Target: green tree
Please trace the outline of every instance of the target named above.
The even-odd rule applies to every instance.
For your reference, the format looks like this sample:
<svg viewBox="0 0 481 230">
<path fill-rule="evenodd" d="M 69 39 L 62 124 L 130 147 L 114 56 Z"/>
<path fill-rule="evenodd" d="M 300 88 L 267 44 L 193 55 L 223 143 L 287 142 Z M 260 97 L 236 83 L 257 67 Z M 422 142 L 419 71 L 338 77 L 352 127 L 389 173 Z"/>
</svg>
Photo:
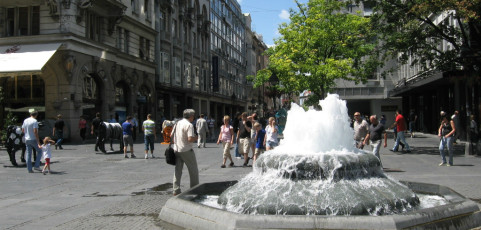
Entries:
<svg viewBox="0 0 481 230">
<path fill-rule="evenodd" d="M 265 52 L 269 57 L 269 65 L 268 69 L 258 71 L 257 76 L 251 78 L 254 82 L 255 87 L 264 84 L 274 72 L 279 78 L 278 91 L 299 93 L 309 89 L 312 93 L 307 103 L 313 105 L 317 104 L 319 99 L 323 99 L 325 95 L 334 84 L 336 79 L 342 79 L 354 81 L 357 83 L 366 81 L 368 77 L 372 75 L 380 64 L 377 55 L 375 32 L 371 26 L 369 18 L 354 14 L 346 13 L 347 2 L 335 0 L 310 0 L 307 4 L 302 4 L 297 1 L 297 10 L 290 9 L 290 22 L 281 24 L 279 28 L 280 37 L 275 41 L 275 45 Z"/>
<path fill-rule="evenodd" d="M 387 58 L 395 58 L 405 64 L 411 59 L 411 65 L 419 64 L 421 69 L 420 74 L 427 76 L 439 71 L 450 71 L 459 70 L 461 66 L 469 75 L 481 68 L 479 64 L 481 51 L 481 0 L 391 0 L 389 1 L 377 1 L 372 20 L 379 32 L 379 37 L 383 42 L 383 48 Z"/>
</svg>

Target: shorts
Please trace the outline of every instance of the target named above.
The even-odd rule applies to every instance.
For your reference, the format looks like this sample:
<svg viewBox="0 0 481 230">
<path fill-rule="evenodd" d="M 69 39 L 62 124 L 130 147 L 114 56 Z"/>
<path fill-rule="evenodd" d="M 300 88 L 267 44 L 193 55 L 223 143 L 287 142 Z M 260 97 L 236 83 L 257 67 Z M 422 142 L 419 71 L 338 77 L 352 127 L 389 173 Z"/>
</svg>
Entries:
<svg viewBox="0 0 481 230">
<path fill-rule="evenodd" d="M 145 148 L 143 149 L 148 150 L 149 150 L 149 146 L 151 151 L 155 150 L 154 149 L 154 144 L 155 136 L 152 134 L 148 134 L 144 136 L 144 142 Z"/>
<path fill-rule="evenodd" d="M 240 154 L 247 154 L 249 153 L 250 145 L 250 138 L 240 138 L 239 141 L 239 147 L 238 149 Z"/>
<path fill-rule="evenodd" d="M 45 165 L 50 165 L 50 158 L 45 158 Z"/>
<path fill-rule="evenodd" d="M 223 158 L 226 159 L 230 157 L 231 157 L 230 150 L 230 142 L 223 142 Z"/>
<path fill-rule="evenodd" d="M 258 156 L 264 152 L 264 149 L 256 148 L 255 151 L 255 156 L 258 157 L 260 157 Z"/>
<path fill-rule="evenodd" d="M 273 141 L 266 141 L 266 147 L 270 147 L 271 148 L 279 146 L 278 145 L 278 143 Z"/>
<path fill-rule="evenodd" d="M 133 146 L 133 139 L 131 135 L 123 135 L 123 139 L 124 147 L 128 146 L 129 144 L 132 148 Z"/>
</svg>

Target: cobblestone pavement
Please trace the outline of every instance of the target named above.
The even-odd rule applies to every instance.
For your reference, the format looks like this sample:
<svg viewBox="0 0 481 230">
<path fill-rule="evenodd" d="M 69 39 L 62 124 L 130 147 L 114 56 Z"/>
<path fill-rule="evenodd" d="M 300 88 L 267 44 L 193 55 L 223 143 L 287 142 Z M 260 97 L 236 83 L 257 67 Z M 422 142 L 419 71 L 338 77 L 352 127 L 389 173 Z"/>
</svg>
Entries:
<svg viewBox="0 0 481 230">
<path fill-rule="evenodd" d="M 127 159 L 119 152 L 100 154 L 94 152 L 93 143 L 64 145 L 64 150 L 52 150 L 52 174 L 43 175 L 38 171 L 28 174 L 25 166 L 12 167 L 5 150 L 0 151 L 0 229 L 180 229 L 158 219 L 158 214 L 167 200 L 172 197 L 172 179 L 174 167 L 166 164 L 163 155 L 166 145 L 155 144 L 155 159 L 144 159 L 143 144 L 138 141 L 134 147 L 136 159 Z M 381 150 L 381 159 L 388 175 L 400 180 L 405 180 L 446 185 L 465 196 L 479 202 L 481 201 L 481 157 L 464 154 L 464 143 L 456 144 L 456 153 L 453 167 L 439 167 L 440 157 L 437 149 L 438 143 L 437 137 L 429 134 L 419 134 L 414 138 L 407 139 L 413 150 L 411 153 L 390 152 L 393 142 L 391 138 L 388 142 L 389 147 Z M 237 167 L 221 169 L 222 152 L 221 147 L 209 142 L 206 148 L 194 148 L 199 166 L 201 183 L 232 180 L 238 180 L 251 171 L 251 167 L 243 168 L 241 159 L 234 159 Z M 189 182 L 188 173 L 185 168 L 182 179 L 182 190 L 187 190 Z M 119 145 L 114 143 L 114 148 L 118 150 Z M 19 153 L 16 160 L 20 162 Z"/>
</svg>

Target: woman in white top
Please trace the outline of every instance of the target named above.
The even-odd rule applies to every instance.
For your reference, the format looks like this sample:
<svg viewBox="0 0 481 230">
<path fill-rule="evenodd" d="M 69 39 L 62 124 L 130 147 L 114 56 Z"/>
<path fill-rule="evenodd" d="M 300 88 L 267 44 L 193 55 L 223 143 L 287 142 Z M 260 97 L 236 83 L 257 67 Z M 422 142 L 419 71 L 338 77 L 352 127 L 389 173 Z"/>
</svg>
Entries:
<svg viewBox="0 0 481 230">
<path fill-rule="evenodd" d="M 274 117 L 270 117 L 269 119 L 269 123 L 266 127 L 265 129 L 266 133 L 266 137 L 264 140 L 266 148 L 266 151 L 270 150 L 277 146 L 278 146 L 278 127 L 276 124 L 275 118 Z"/>
<path fill-rule="evenodd" d="M 226 163 L 228 157 L 230 161 L 231 162 L 229 166 L 231 167 L 235 165 L 234 164 L 230 153 L 230 147 L 232 146 L 234 138 L 234 133 L 233 128 L 230 124 L 229 126 L 230 117 L 226 115 L 225 117 L 224 115 L 224 123 L 225 124 L 220 127 L 220 132 L 217 143 L 218 145 L 221 141 L 223 144 L 223 163 L 220 168 L 226 168 Z"/>
</svg>

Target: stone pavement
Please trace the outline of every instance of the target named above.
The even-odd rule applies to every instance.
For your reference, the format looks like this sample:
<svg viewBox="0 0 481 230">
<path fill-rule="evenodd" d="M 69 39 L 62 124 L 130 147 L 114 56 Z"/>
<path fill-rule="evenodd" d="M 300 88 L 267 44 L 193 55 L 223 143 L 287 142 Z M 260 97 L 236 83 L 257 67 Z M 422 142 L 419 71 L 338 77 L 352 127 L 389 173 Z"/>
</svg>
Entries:
<svg viewBox="0 0 481 230">
<path fill-rule="evenodd" d="M 0 201 L 0 229 L 180 229 L 158 219 L 158 214 L 167 200 L 172 197 L 172 180 L 174 167 L 166 164 L 162 154 L 167 146 L 156 143 L 155 159 L 143 159 L 143 144 L 139 142 L 135 144 L 134 148 L 137 159 L 124 159 L 122 153 L 96 154 L 92 143 L 64 145 L 64 150 L 52 150 L 52 174 L 43 175 L 38 171 L 30 175 L 25 167 L 12 167 L 3 148 L 0 155 Z M 463 143 L 456 145 L 456 153 L 453 167 L 439 167 L 440 157 L 437 149 L 438 139 L 435 135 L 417 134 L 416 138 L 407 138 L 408 142 L 412 147 L 412 152 L 407 154 L 395 153 L 389 151 L 393 143 L 392 139 L 388 140 L 388 148 L 381 149 L 381 159 L 388 175 L 400 180 L 439 184 L 447 186 L 461 194 L 478 202 L 481 202 L 481 157 L 465 155 Z M 236 167 L 221 169 L 222 152 L 221 147 L 213 143 L 208 143 L 206 148 L 195 149 L 199 165 L 200 183 L 234 180 L 238 180 L 251 171 L 251 167 L 243 168 L 241 160 L 235 160 Z M 189 187 L 188 171 L 184 169 L 182 187 L 184 191 Z M 118 150 L 119 145 L 114 143 L 114 149 Z M 20 161 L 17 153 L 17 161 Z"/>
</svg>

